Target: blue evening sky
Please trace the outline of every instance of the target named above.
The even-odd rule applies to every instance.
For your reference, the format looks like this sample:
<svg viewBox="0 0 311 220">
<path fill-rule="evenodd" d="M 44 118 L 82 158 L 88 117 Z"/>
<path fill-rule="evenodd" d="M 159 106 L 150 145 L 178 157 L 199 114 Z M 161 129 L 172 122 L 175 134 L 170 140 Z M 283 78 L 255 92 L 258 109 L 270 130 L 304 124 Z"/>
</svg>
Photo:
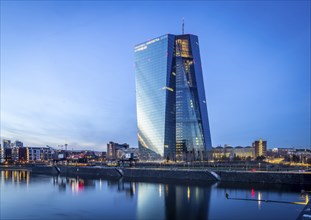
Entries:
<svg viewBox="0 0 311 220">
<path fill-rule="evenodd" d="M 132 146 L 137 147 L 137 138 L 134 61 L 134 45 L 167 33 L 181 34 L 181 19 L 185 16 L 185 32 L 199 36 L 201 55 L 213 146 L 228 144 L 246 146 L 256 139 L 262 138 L 268 141 L 268 147 L 310 147 L 310 1 L 245 1 L 139 2 L 71 1 L 1 1 L 1 138 L 20 139 L 27 145 L 58 145 L 68 143 L 70 149 L 84 149 L 105 150 L 107 141 L 126 142 Z"/>
</svg>

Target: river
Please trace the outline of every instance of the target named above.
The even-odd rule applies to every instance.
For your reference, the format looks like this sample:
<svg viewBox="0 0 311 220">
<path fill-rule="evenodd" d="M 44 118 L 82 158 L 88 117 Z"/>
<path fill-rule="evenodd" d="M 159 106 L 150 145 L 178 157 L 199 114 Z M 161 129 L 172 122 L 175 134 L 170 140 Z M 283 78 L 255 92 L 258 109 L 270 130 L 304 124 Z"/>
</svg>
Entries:
<svg viewBox="0 0 311 220">
<path fill-rule="evenodd" d="M 262 184 L 220 183 L 211 183 L 184 181 L 165 181 L 151 180 L 145 181 L 139 180 L 113 179 L 97 178 L 99 179 L 42 175 L 35 175 L 28 171 L 0 171 L 0 184 L 1 188 L 0 201 L 0 219 L 56 219 L 176 219 L 283 219 L 296 219 L 308 199 L 309 189 L 305 186 L 273 185 Z M 296 202 L 301 204 L 278 203 L 280 202 Z M 265 202 L 265 200 L 272 200 L 277 202 Z M 227 192 L 229 199 L 225 198 Z M 235 200 L 237 199 L 249 199 L 247 200 Z"/>
</svg>

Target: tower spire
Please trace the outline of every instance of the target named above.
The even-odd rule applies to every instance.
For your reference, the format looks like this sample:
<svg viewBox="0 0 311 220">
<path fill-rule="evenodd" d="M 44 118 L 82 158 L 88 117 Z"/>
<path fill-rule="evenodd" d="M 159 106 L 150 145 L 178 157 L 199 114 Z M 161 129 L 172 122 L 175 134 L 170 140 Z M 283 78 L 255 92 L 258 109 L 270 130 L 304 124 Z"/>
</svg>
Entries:
<svg viewBox="0 0 311 220">
<path fill-rule="evenodd" d="M 184 16 L 182 19 L 182 35 L 184 35 Z"/>
</svg>

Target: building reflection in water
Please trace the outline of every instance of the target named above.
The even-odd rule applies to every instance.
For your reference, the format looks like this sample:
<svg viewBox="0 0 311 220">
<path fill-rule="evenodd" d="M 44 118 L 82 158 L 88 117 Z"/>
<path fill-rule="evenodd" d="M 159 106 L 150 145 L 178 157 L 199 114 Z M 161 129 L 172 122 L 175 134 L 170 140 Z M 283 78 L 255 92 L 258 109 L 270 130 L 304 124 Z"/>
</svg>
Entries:
<svg viewBox="0 0 311 220">
<path fill-rule="evenodd" d="M 30 177 L 30 171 L 26 170 L 17 170 L 13 171 L 9 170 L 4 170 L 6 171 L 0 171 L 1 175 L 1 184 L 3 184 L 6 182 L 11 182 L 13 186 L 14 185 L 25 184 L 28 186 L 29 185 Z"/>
<path fill-rule="evenodd" d="M 85 179 L 78 177 L 69 177 L 57 176 L 53 176 L 53 184 L 54 186 L 58 186 L 59 192 L 66 191 L 67 187 L 69 187 L 73 193 L 77 193 L 76 194 L 85 190 L 86 189 L 95 189 L 95 180 L 89 179 Z"/>
<path fill-rule="evenodd" d="M 125 193 L 127 197 L 132 197 L 136 194 L 137 182 L 126 182 L 121 179 L 117 180 L 110 180 L 94 179 L 77 177 L 55 176 L 46 176 L 40 179 L 40 181 L 44 180 L 49 181 L 56 187 L 58 187 L 59 192 L 66 192 L 67 189 L 70 189 L 72 193 L 77 194 L 85 190 L 96 190 L 96 184 L 99 188 L 101 191 L 104 183 L 107 183 L 108 188 L 113 189 L 115 188 L 117 191 Z M 0 180 L 2 185 L 9 182 L 13 185 L 17 185 L 27 183 L 27 188 L 30 183 L 31 176 L 31 172 L 26 170 L 8 170 L 4 171 L 0 171 Z M 33 178 L 32 181 L 38 181 L 37 175 L 36 178 Z"/>
<path fill-rule="evenodd" d="M 156 184 L 152 183 L 138 183 L 137 206 L 137 219 L 148 219 L 152 218 L 163 219 L 207 219 L 208 215 L 208 209 L 210 200 L 211 192 L 211 185 L 207 185 L 199 187 L 194 185 L 186 186 L 188 185 L 177 185 L 174 183 L 169 183 L 165 184 L 161 183 Z"/>
<path fill-rule="evenodd" d="M 133 197 L 136 193 L 136 182 L 127 181 L 123 181 L 122 177 L 121 179 L 117 180 L 107 180 L 107 186 L 110 188 L 115 188 L 120 192 L 125 192 L 125 195 L 128 197 Z"/>
<path fill-rule="evenodd" d="M 210 199 L 211 187 L 184 186 L 179 185 L 168 184 L 168 192 L 165 198 L 165 213 L 166 219 L 207 219 L 208 215 L 208 210 Z"/>
<path fill-rule="evenodd" d="M 138 182 L 140 183 L 137 183 L 137 192 L 136 219 L 142 219 L 140 220 L 151 219 L 165 219 L 164 202 L 168 188 L 165 184 L 155 184 L 142 182 Z"/>
</svg>

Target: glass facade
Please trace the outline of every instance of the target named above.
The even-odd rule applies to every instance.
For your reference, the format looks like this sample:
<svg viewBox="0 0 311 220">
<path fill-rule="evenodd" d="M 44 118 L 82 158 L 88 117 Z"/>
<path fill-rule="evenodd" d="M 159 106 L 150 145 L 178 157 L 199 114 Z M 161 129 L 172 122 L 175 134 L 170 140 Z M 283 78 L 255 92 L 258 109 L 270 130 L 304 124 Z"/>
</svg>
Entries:
<svg viewBox="0 0 311 220">
<path fill-rule="evenodd" d="M 138 141 L 141 157 L 142 160 L 168 159 L 179 160 L 185 160 L 191 157 L 193 159 L 203 159 L 203 151 L 211 149 L 211 142 L 207 112 L 205 95 L 199 50 L 198 40 L 197 36 L 191 35 L 172 35 L 168 34 L 138 45 L 135 48 L 136 97 L 137 101 Z"/>
</svg>

